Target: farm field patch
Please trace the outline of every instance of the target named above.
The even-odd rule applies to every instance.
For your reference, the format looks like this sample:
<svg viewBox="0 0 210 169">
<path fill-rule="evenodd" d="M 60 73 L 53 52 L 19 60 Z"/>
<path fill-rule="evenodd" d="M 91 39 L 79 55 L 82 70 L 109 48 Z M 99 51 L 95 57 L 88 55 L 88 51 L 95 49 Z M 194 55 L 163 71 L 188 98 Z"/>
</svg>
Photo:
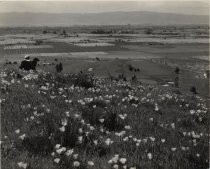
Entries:
<svg viewBox="0 0 210 169">
<path fill-rule="evenodd" d="M 6 50 L 10 50 L 21 49 L 33 49 L 48 48 L 54 48 L 52 46 L 48 45 L 38 45 L 40 46 L 34 45 L 15 45 L 11 46 L 7 46 L 2 49 Z"/>
</svg>

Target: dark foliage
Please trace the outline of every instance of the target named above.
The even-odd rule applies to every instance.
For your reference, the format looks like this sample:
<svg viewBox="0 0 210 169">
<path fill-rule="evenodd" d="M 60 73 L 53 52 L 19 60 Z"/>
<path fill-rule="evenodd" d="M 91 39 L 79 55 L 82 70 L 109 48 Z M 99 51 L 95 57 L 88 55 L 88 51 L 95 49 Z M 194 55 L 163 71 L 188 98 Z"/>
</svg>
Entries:
<svg viewBox="0 0 210 169">
<path fill-rule="evenodd" d="M 90 88 L 94 87 L 95 85 L 95 80 L 93 75 L 87 74 L 81 72 L 81 74 L 80 72 L 74 81 L 74 85 L 77 86 L 83 87 L 87 89 Z"/>
</svg>

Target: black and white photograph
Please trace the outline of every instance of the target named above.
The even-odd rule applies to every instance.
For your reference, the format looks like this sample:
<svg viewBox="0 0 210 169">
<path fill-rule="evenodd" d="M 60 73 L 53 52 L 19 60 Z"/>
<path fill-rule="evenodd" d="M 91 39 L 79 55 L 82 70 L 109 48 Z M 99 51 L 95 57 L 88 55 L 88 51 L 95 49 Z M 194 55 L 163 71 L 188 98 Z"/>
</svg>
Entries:
<svg viewBox="0 0 210 169">
<path fill-rule="evenodd" d="M 0 169 L 7 169 L 209 169 L 210 132 L 209 127 L 209 104 L 210 100 L 209 89 L 209 75 L 210 71 L 209 62 L 209 30 L 210 0 L 66 0 L 62 1 L 56 0 L 18 0 L 14 1 L 6 0 L 0 0 L 0 7 L 0 113 L 1 124 L 0 131 Z"/>
</svg>

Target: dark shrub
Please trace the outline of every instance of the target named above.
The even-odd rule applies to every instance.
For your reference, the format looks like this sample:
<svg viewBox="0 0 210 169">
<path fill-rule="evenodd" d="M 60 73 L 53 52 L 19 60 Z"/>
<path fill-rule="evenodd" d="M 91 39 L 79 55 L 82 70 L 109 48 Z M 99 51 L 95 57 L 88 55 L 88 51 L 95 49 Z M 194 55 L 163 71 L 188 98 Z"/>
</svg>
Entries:
<svg viewBox="0 0 210 169">
<path fill-rule="evenodd" d="M 80 73 L 79 73 L 76 78 L 74 82 L 74 85 L 77 86 L 83 87 L 87 89 L 95 86 L 95 81 L 94 76 L 90 74 Z"/>
<path fill-rule="evenodd" d="M 101 157 L 106 156 L 109 152 L 110 151 L 108 147 L 102 146 L 98 146 L 95 151 L 98 152 L 99 157 Z"/>
<path fill-rule="evenodd" d="M 153 32 L 151 28 L 147 28 L 145 31 L 145 34 L 152 34 L 152 32 Z"/>
<path fill-rule="evenodd" d="M 136 75 L 133 75 L 132 77 L 132 81 L 136 81 L 137 79 Z"/>
<path fill-rule="evenodd" d="M 47 154 L 51 153 L 54 147 L 52 144 L 50 139 L 46 137 L 42 136 L 32 136 L 34 137 L 29 137 L 25 138 L 22 142 L 22 147 L 32 153 L 35 154 L 47 155 Z"/>
<path fill-rule="evenodd" d="M 63 69 L 63 66 L 61 62 L 59 63 L 59 67 L 60 73 Z"/>
<path fill-rule="evenodd" d="M 175 73 L 178 74 L 179 74 L 180 71 L 179 67 L 176 67 L 175 69 Z"/>
<path fill-rule="evenodd" d="M 63 34 L 66 34 L 66 32 L 67 31 L 63 30 Z"/>
<path fill-rule="evenodd" d="M 210 72 L 210 70 L 207 70 L 205 71 L 207 78 L 209 78 Z"/>
<path fill-rule="evenodd" d="M 63 66 L 61 62 L 58 64 L 57 64 L 55 68 L 56 68 L 56 72 L 58 73 L 62 72 L 63 68 Z"/>
<path fill-rule="evenodd" d="M 92 125 L 101 125 L 101 123 L 99 121 L 100 118 L 103 118 L 104 114 L 103 115 L 104 109 L 104 108 L 106 105 L 106 104 L 101 102 L 101 103 L 98 102 L 92 103 L 93 102 L 89 103 L 86 107 L 82 108 L 82 117 Z M 97 105 L 96 108 L 93 108 L 94 105 Z"/>
<path fill-rule="evenodd" d="M 104 122 L 104 127 L 105 127 L 110 131 L 116 131 L 121 130 L 125 127 L 124 126 L 120 121 L 119 118 L 118 118 L 116 113 L 109 113 L 109 114 L 106 118 Z"/>
<path fill-rule="evenodd" d="M 195 123 L 193 119 L 189 118 L 183 118 L 180 122 L 183 127 L 184 125 L 184 127 L 189 129 L 193 127 L 195 127 Z"/>
<path fill-rule="evenodd" d="M 192 86 L 190 90 L 193 94 L 197 94 L 197 92 L 196 87 Z"/>
<path fill-rule="evenodd" d="M 78 139 L 78 128 L 76 126 L 78 125 L 73 125 L 71 124 L 67 126 L 65 132 L 61 133 L 63 132 L 57 131 L 55 134 L 54 140 L 58 143 L 60 143 L 64 146 L 66 147 L 70 147 L 72 148 L 76 146 Z"/>
<path fill-rule="evenodd" d="M 119 74 L 118 77 L 119 80 L 127 81 L 127 80 L 124 74 Z"/>
<path fill-rule="evenodd" d="M 56 64 L 56 68 L 55 66 L 56 70 L 57 73 L 60 72 L 59 69 L 59 64 Z"/>
<path fill-rule="evenodd" d="M 39 45 L 44 42 L 42 41 L 44 40 L 36 40 L 35 45 Z"/>
<path fill-rule="evenodd" d="M 179 76 L 175 77 L 175 81 L 174 84 L 175 82 L 175 87 L 177 87 L 178 89 L 179 85 Z"/>
<path fill-rule="evenodd" d="M 17 73 L 17 78 L 20 79 L 23 77 L 21 74 Z"/>
<path fill-rule="evenodd" d="M 128 66 L 130 71 L 134 71 L 132 70 L 134 69 L 132 65 L 129 64 Z"/>
</svg>

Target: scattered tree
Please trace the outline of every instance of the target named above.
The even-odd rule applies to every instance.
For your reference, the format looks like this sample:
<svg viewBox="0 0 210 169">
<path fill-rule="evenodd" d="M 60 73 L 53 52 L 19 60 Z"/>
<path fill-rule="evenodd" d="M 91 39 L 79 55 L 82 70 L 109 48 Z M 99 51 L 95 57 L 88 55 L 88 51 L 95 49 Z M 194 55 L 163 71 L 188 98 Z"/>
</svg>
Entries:
<svg viewBox="0 0 210 169">
<path fill-rule="evenodd" d="M 35 45 L 39 45 L 44 42 L 42 41 L 44 40 L 36 40 Z"/>
<path fill-rule="evenodd" d="M 176 77 L 175 78 L 175 83 L 174 81 L 175 87 L 177 87 L 178 89 L 179 85 L 179 76 L 178 76 Z"/>
<path fill-rule="evenodd" d="M 99 61 L 100 61 L 100 58 L 96 57 L 96 60 Z"/>
<path fill-rule="evenodd" d="M 152 34 L 152 29 L 151 28 L 147 28 L 145 31 L 145 34 Z"/>
<path fill-rule="evenodd" d="M 132 65 L 129 64 L 128 66 L 130 71 L 134 71 L 132 70 L 134 69 Z"/>
<path fill-rule="evenodd" d="M 180 71 L 179 67 L 176 67 L 175 69 L 175 73 L 178 74 L 179 74 Z"/>
<path fill-rule="evenodd" d="M 190 90 L 193 94 L 197 94 L 197 91 L 195 86 L 192 86 Z"/>
<path fill-rule="evenodd" d="M 132 81 L 136 81 L 137 79 L 136 75 L 133 75 L 132 77 Z"/>
<path fill-rule="evenodd" d="M 60 73 L 63 69 L 63 66 L 61 62 L 59 63 L 59 67 Z"/>
<path fill-rule="evenodd" d="M 63 66 L 61 62 L 58 64 L 56 64 L 56 72 L 58 73 L 62 72 L 63 68 Z"/>
<path fill-rule="evenodd" d="M 176 67 L 175 70 L 176 77 L 175 78 L 175 87 L 177 87 L 178 89 L 179 85 L 179 74 L 180 70 L 179 67 Z"/>
<path fill-rule="evenodd" d="M 66 31 L 64 29 L 62 33 L 64 35 L 66 35 Z"/>
</svg>

